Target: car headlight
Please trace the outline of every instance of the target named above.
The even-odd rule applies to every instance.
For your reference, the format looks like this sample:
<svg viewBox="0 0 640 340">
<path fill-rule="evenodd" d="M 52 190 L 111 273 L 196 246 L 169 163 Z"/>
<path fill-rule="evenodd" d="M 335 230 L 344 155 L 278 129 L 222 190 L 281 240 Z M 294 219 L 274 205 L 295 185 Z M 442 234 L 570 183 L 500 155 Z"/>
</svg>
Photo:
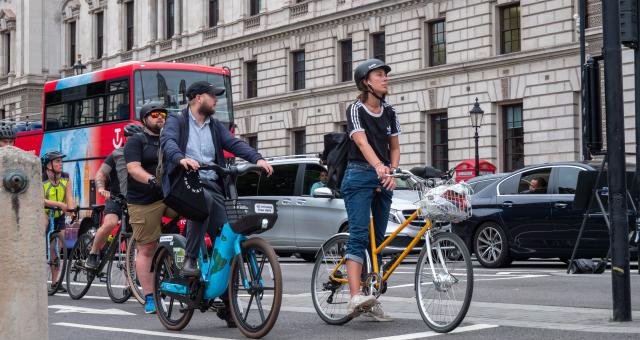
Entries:
<svg viewBox="0 0 640 340">
<path fill-rule="evenodd" d="M 401 218 L 400 217 L 400 211 L 395 209 L 390 209 L 388 220 L 391 222 L 398 224 L 401 224 L 402 222 Z"/>
</svg>

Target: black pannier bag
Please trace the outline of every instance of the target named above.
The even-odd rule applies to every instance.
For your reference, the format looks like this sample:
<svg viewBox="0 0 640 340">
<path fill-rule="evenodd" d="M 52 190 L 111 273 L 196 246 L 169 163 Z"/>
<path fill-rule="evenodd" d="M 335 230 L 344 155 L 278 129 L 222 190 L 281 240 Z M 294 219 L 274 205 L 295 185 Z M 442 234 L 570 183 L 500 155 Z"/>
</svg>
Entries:
<svg viewBox="0 0 640 340">
<path fill-rule="evenodd" d="M 201 222 L 205 220 L 209 214 L 206 204 L 203 188 L 198 171 L 190 170 L 186 170 L 180 165 L 170 176 L 170 190 L 168 194 L 164 199 L 164 203 L 179 214 L 189 220 Z"/>
<path fill-rule="evenodd" d="M 348 161 L 348 155 L 350 139 L 346 132 L 341 132 L 337 133 L 329 133 L 324 135 L 324 150 L 320 156 L 321 162 L 327 166 L 328 174 L 328 178 L 327 187 L 334 191 L 339 192 L 341 184 L 346 168 Z"/>
<path fill-rule="evenodd" d="M 257 199 L 229 199 L 225 200 L 225 208 L 228 222 L 235 233 L 245 235 L 258 234 L 267 231 L 273 227 L 277 219 L 277 200 Z"/>
</svg>

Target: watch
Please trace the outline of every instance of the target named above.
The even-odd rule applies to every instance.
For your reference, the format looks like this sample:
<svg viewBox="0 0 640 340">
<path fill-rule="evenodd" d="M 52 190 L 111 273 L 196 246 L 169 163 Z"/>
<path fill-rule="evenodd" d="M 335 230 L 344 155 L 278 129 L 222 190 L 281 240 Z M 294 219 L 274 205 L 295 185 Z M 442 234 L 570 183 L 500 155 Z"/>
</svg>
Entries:
<svg viewBox="0 0 640 340">
<path fill-rule="evenodd" d="M 158 184 L 157 181 L 156 177 L 152 175 L 148 180 L 148 183 L 151 188 L 155 188 L 157 185 Z"/>
</svg>

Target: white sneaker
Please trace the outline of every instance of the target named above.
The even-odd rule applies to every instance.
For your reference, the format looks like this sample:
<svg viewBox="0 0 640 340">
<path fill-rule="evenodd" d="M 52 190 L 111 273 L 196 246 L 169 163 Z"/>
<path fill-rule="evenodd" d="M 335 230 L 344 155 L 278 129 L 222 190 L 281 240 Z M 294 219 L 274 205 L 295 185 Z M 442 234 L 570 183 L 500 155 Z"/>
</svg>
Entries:
<svg viewBox="0 0 640 340">
<path fill-rule="evenodd" d="M 386 322 L 393 321 L 393 320 L 392 316 L 384 311 L 380 303 L 381 302 L 375 301 L 377 302 L 371 309 L 371 310 L 363 314 L 363 316 L 371 317 L 372 318 L 379 322 Z"/>
<path fill-rule="evenodd" d="M 369 309 L 375 305 L 377 301 L 373 295 L 363 295 L 359 294 L 352 297 L 347 305 L 347 315 L 354 317 L 358 316 L 363 310 Z"/>
</svg>

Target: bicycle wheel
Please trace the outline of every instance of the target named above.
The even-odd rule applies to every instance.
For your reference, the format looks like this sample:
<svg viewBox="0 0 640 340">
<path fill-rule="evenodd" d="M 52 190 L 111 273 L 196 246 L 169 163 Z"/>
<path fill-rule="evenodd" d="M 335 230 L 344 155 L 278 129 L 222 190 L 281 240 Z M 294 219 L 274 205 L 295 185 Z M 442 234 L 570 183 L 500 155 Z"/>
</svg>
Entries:
<svg viewBox="0 0 640 340">
<path fill-rule="evenodd" d="M 116 303 L 123 303 L 131 297 L 132 293 L 127 280 L 127 271 L 125 267 L 126 259 L 126 255 L 120 250 L 126 244 L 126 240 L 123 239 L 122 243 L 118 245 L 119 249 L 115 249 L 110 255 L 108 260 L 109 262 L 107 268 L 107 292 L 112 301 Z"/>
<path fill-rule="evenodd" d="M 62 284 L 64 280 L 66 265 L 68 256 L 64 238 L 61 233 L 57 232 L 50 235 L 49 240 L 49 259 L 47 263 L 48 277 L 47 281 L 48 295 L 54 295 Z"/>
<path fill-rule="evenodd" d="M 69 267 L 66 274 L 67 286 L 67 290 L 70 297 L 75 300 L 82 298 L 89 289 L 95 276 L 94 273 L 86 268 L 86 263 L 92 244 L 92 238 L 89 234 L 85 234 L 79 237 L 69 257 Z"/>
<path fill-rule="evenodd" d="M 228 290 L 231 313 L 240 331 L 249 338 L 261 338 L 270 332 L 278 317 L 282 299 L 282 276 L 280 266 L 274 250 L 267 242 L 260 238 L 251 238 L 242 243 L 241 261 L 236 257 L 233 262 L 231 268 L 230 286 Z M 242 279 L 241 267 L 247 276 L 246 281 Z M 248 288 L 244 286 L 244 281 L 248 284 Z"/>
<path fill-rule="evenodd" d="M 311 292 L 313 304 L 316 311 L 322 320 L 331 325 L 341 325 L 346 323 L 352 319 L 347 313 L 346 309 L 350 298 L 350 292 L 348 283 L 346 283 L 347 277 L 347 271 L 344 259 L 346 252 L 346 246 L 349 236 L 348 234 L 337 234 L 324 243 L 318 253 L 312 274 L 311 285 Z M 339 282 L 335 280 L 337 278 L 345 281 Z"/>
<path fill-rule="evenodd" d="M 447 232 L 435 234 L 430 243 L 430 252 L 425 244 L 419 256 L 415 277 L 416 299 L 420 313 L 425 323 L 434 331 L 444 333 L 455 329 L 463 320 L 468 310 L 472 298 L 473 288 L 473 269 L 470 254 L 463 241 L 455 234 Z"/>
<path fill-rule="evenodd" d="M 142 288 L 137 278 L 135 266 L 137 253 L 136 242 L 132 237 L 130 237 L 127 244 L 126 256 L 125 265 L 127 284 L 129 287 L 132 295 L 139 303 L 144 305 L 145 299 L 143 293 Z"/>
<path fill-rule="evenodd" d="M 158 316 L 163 326 L 168 329 L 174 331 L 181 330 L 188 325 L 192 317 L 194 310 L 173 296 L 169 296 L 161 291 L 162 282 L 168 279 L 178 277 L 180 269 L 177 267 L 173 257 L 166 248 L 160 248 L 158 255 L 155 259 L 154 266 L 154 299 Z"/>
</svg>

